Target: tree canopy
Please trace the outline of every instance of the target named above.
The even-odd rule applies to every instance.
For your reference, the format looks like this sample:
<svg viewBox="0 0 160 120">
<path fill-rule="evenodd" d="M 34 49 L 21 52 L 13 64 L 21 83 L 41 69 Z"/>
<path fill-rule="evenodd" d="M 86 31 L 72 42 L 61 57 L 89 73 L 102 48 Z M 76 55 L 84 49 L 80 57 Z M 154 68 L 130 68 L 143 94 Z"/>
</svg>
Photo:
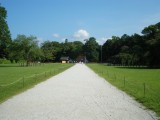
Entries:
<svg viewBox="0 0 160 120">
<path fill-rule="evenodd" d="M 103 46 L 103 61 L 106 62 L 119 65 L 132 66 L 138 66 L 142 65 L 152 67 L 160 67 L 160 25 L 160 21 L 159 23 L 146 27 L 142 30 L 142 34 L 144 35 L 135 34 L 130 36 L 125 34 L 120 38 L 116 37 L 113 37 L 105 42 Z"/>
<path fill-rule="evenodd" d="M 28 66 L 30 62 L 41 61 L 42 55 L 43 57 L 40 47 L 38 46 L 38 42 L 36 38 L 37 37 L 31 36 L 28 37 L 24 35 L 18 35 L 16 39 L 15 40 L 14 39 L 10 48 L 10 59 L 12 60 L 16 60 L 17 62 L 20 61 L 26 61 L 27 64 L 26 65 Z"/>
<path fill-rule="evenodd" d="M 0 5 L 0 58 L 7 59 L 8 57 L 9 52 L 8 48 L 11 42 L 11 36 L 10 31 L 8 27 L 7 21 L 6 20 L 7 16 L 7 12 L 5 8 Z"/>
<path fill-rule="evenodd" d="M 97 43 L 95 38 L 93 37 L 88 38 L 90 39 L 86 39 L 86 42 L 84 46 L 84 52 L 88 61 L 91 62 L 98 62 L 99 60 L 99 47 L 98 43 Z"/>
</svg>

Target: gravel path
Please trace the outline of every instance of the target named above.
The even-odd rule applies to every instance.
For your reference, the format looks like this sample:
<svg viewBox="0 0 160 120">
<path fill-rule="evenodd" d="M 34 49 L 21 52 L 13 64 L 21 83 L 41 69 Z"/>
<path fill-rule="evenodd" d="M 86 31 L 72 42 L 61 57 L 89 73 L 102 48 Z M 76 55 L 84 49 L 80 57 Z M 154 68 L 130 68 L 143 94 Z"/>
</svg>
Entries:
<svg viewBox="0 0 160 120">
<path fill-rule="evenodd" d="M 153 112 L 144 110 L 142 106 L 136 102 L 130 97 L 123 92 L 118 90 L 103 79 L 98 76 L 91 70 L 83 64 L 76 64 L 76 65 L 62 73 L 42 83 L 37 85 L 33 88 L 8 100 L 0 105 L 0 120 L 152 120 L 156 119 Z"/>
</svg>

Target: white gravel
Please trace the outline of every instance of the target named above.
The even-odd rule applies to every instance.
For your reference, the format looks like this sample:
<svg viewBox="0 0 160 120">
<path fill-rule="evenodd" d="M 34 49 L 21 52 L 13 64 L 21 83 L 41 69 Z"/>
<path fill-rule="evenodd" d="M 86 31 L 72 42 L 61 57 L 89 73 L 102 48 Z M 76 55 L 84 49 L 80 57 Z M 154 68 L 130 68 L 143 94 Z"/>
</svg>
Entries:
<svg viewBox="0 0 160 120">
<path fill-rule="evenodd" d="M 81 64 L 76 64 L 76 65 L 54 77 L 51 78 L 44 82 L 37 85 L 33 88 L 8 100 L 0 105 L 0 120 L 152 120 L 156 119 L 154 112 L 149 111 L 144 109 L 141 105 L 134 100 L 123 92 L 117 89 L 107 82 L 102 78 L 97 75 L 85 65 Z"/>
</svg>

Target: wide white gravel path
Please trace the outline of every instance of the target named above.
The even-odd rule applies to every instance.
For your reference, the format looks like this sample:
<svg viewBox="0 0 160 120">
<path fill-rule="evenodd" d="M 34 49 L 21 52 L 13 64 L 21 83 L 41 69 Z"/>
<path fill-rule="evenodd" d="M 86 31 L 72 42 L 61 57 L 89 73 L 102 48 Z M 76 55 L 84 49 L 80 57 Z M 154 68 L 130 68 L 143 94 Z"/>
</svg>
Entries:
<svg viewBox="0 0 160 120">
<path fill-rule="evenodd" d="M 102 78 L 97 75 L 85 65 L 81 64 L 76 64 L 76 65 L 54 77 L 51 78 L 44 82 L 37 85 L 33 88 L 10 99 L 0 105 L 0 120 L 152 120 L 156 119 L 155 114 L 150 111 L 144 110 L 144 108 L 134 100 L 123 92 L 118 90 L 107 82 Z"/>
</svg>

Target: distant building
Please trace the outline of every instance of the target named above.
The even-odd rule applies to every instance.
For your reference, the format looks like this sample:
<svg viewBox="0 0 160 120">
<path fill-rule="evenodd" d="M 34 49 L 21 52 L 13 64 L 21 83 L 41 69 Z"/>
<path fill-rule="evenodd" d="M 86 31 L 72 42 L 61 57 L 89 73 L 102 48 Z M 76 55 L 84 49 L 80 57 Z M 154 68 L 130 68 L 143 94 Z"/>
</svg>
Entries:
<svg viewBox="0 0 160 120">
<path fill-rule="evenodd" d="M 89 61 L 86 59 L 86 56 L 80 55 L 79 55 L 76 60 L 77 62 L 81 62 L 86 63 Z"/>
<path fill-rule="evenodd" d="M 69 57 L 62 57 L 60 58 L 61 62 L 62 63 L 69 63 Z"/>
</svg>

